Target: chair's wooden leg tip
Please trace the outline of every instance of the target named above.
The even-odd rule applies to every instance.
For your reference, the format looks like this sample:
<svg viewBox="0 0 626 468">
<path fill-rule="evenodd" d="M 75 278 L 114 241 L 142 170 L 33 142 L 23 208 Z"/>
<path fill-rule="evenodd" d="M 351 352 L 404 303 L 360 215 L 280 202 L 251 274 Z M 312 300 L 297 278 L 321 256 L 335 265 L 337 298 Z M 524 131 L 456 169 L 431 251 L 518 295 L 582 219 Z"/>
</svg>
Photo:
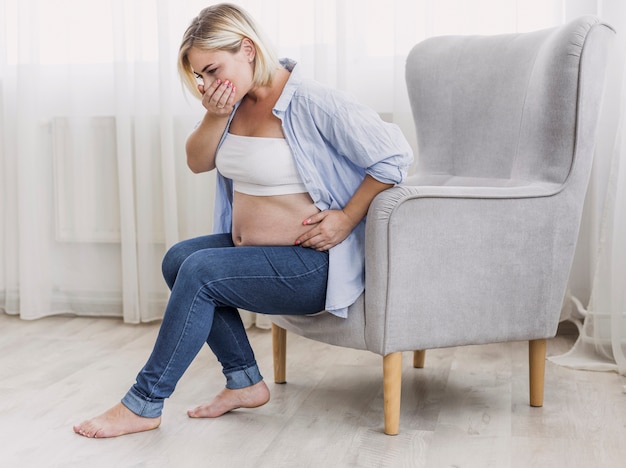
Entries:
<svg viewBox="0 0 626 468">
<path fill-rule="evenodd" d="M 274 383 L 276 384 L 283 385 L 287 383 L 285 379 L 284 381 L 275 381 Z"/>
<path fill-rule="evenodd" d="M 545 374 L 546 352 L 546 339 L 529 340 L 529 403 L 531 407 L 539 407 L 543 406 L 544 398 Z"/>
<path fill-rule="evenodd" d="M 416 350 L 414 352 L 413 367 L 421 369 L 425 367 L 425 358 L 426 350 Z"/>
</svg>

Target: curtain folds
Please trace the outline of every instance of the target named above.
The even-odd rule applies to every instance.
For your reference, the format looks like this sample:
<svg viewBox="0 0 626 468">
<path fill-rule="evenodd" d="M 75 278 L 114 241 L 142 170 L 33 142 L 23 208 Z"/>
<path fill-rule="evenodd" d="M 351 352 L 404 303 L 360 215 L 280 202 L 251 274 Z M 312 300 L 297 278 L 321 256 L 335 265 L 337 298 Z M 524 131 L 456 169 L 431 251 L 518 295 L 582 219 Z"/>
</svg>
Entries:
<svg viewBox="0 0 626 468">
<path fill-rule="evenodd" d="M 614 58 L 610 65 L 604 106 L 600 120 L 599 138 L 594 169 L 586 204 L 573 273 L 569 286 L 578 285 L 576 292 L 570 289 L 562 318 L 575 322 L 580 334 L 572 350 L 563 355 L 550 358 L 555 363 L 573 368 L 602 371 L 614 371 L 626 375 L 626 184 L 626 62 L 626 36 L 622 31 L 626 31 L 626 5 L 608 2 L 606 11 L 613 19 L 612 23 L 618 32 L 614 46 Z"/>
<path fill-rule="evenodd" d="M 164 251 L 176 241 L 211 232 L 214 174 L 193 175 L 186 167 L 184 149 L 186 136 L 203 114 L 198 101 L 184 93 L 175 69 L 179 41 L 189 22 L 204 6 L 218 2 L 191 0 L 0 0 L 0 253 L 0 309 L 28 320 L 56 314 L 123 317 L 130 324 L 160 319 L 169 294 L 159 272 Z M 398 124 L 415 147 L 415 134 L 404 84 L 404 59 L 413 45 L 426 37 L 444 34 L 491 34 L 528 31 L 558 25 L 584 13 L 598 15 L 618 30 L 615 59 L 609 76 L 596 159 L 568 296 L 561 318 L 579 322 L 582 336 L 569 358 L 582 354 L 610 363 L 611 369 L 626 373 L 623 280 L 626 274 L 626 166 L 623 140 L 615 137 L 625 132 L 624 63 L 626 12 L 621 0 L 488 0 L 474 3 L 461 0 L 305 0 L 242 0 L 237 2 L 249 11 L 264 28 L 282 55 L 296 59 L 307 75 L 352 94 L 378 111 L 383 118 Z"/>
</svg>

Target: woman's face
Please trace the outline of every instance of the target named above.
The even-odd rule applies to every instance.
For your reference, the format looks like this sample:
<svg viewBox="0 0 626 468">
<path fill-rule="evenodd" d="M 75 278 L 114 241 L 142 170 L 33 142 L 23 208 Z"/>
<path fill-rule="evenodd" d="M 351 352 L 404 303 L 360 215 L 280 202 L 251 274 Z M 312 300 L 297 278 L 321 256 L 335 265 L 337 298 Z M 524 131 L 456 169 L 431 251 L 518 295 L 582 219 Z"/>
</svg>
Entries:
<svg viewBox="0 0 626 468">
<path fill-rule="evenodd" d="M 190 64 L 198 80 L 199 90 L 203 95 L 205 90 L 209 88 L 213 82 L 219 79 L 222 83 L 228 80 L 232 85 L 236 87 L 237 93 L 236 100 L 240 99 L 252 89 L 253 85 L 252 81 L 253 77 L 253 65 L 252 61 L 254 57 L 253 52 L 243 44 L 238 52 L 234 53 L 218 50 L 213 51 L 209 50 L 205 50 L 194 47 L 190 49 L 187 55 Z"/>
</svg>

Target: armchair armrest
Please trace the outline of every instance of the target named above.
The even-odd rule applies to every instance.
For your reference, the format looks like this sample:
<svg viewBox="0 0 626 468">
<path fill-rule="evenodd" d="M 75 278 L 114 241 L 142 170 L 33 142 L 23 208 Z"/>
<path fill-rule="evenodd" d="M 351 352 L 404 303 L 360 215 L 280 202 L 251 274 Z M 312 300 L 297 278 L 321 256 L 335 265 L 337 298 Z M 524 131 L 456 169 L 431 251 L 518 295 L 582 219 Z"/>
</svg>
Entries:
<svg viewBox="0 0 626 468">
<path fill-rule="evenodd" d="M 458 198 L 523 198 L 552 196 L 563 189 L 563 185 L 555 183 L 531 181 L 516 179 L 463 177 L 444 175 L 415 175 L 406 179 L 404 183 L 394 188 L 401 189 L 404 197 L 435 197 Z"/>
<path fill-rule="evenodd" d="M 367 331 L 368 346 L 383 355 L 391 352 L 518 339 L 518 332 L 524 330 L 524 337 L 546 338 L 555 332 L 575 245 L 577 220 L 565 216 L 570 200 L 558 184 L 537 183 L 533 184 L 494 182 L 491 186 L 479 185 L 477 180 L 448 179 L 444 185 L 416 185 L 425 179 L 411 178 L 405 184 L 391 188 L 378 195 L 371 205 L 366 226 L 366 276 L 365 303 Z M 418 342 L 405 331 L 416 327 L 422 331 Z M 385 334 L 374 344 L 374 331 L 385 329 Z M 528 333 L 528 322 L 533 323 L 534 333 Z M 442 320 L 449 324 L 449 330 L 440 326 Z"/>
</svg>

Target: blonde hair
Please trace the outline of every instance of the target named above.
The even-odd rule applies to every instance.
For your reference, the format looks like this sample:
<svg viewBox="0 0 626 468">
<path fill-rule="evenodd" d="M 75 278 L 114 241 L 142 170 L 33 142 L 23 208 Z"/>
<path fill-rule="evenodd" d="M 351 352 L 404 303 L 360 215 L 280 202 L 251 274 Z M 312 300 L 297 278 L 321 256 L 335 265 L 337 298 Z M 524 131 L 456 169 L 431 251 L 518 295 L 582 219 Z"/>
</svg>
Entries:
<svg viewBox="0 0 626 468">
<path fill-rule="evenodd" d="M 179 50 L 178 63 L 178 69 L 183 83 L 193 95 L 200 97 L 194 72 L 188 60 L 188 52 L 193 47 L 203 50 L 237 52 L 239 51 L 243 41 L 246 37 L 253 43 L 256 49 L 254 64 L 253 85 L 258 86 L 266 86 L 271 84 L 276 70 L 279 66 L 278 58 L 261 31 L 257 26 L 251 16 L 241 8 L 233 4 L 223 3 L 205 8 L 192 21 L 185 33 Z"/>
</svg>

